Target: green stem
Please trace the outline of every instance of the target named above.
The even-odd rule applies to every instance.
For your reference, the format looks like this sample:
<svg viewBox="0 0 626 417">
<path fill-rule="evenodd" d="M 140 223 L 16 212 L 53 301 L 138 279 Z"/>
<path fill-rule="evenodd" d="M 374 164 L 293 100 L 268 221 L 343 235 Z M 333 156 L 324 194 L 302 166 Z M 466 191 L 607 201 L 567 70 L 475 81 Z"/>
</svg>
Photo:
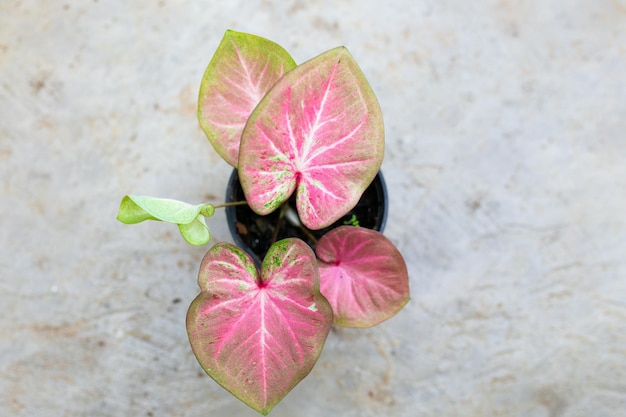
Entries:
<svg viewBox="0 0 626 417">
<path fill-rule="evenodd" d="M 315 244 L 318 242 L 314 235 L 304 226 L 300 220 L 296 211 L 293 208 L 289 207 L 284 209 L 285 213 L 281 212 L 281 219 L 284 214 L 288 221 L 292 225 L 300 228 L 303 233 L 307 236 L 307 238 Z M 286 205 L 282 207 L 288 207 Z"/>
<path fill-rule="evenodd" d="M 314 244 L 317 244 L 318 242 L 318 241 L 315 237 L 305 226 L 301 225 L 300 227 L 301 229 Z"/>
<path fill-rule="evenodd" d="M 279 214 L 277 223 L 276 223 L 273 235 L 271 244 L 273 244 L 277 241 L 278 233 L 282 224 L 285 211 L 288 207 L 285 203 L 281 208 Z"/>
<path fill-rule="evenodd" d="M 243 205 L 247 205 L 247 201 L 243 200 L 245 201 L 242 201 L 230 202 L 217 205 L 214 205 L 214 208 L 221 208 L 233 206 Z"/>
</svg>

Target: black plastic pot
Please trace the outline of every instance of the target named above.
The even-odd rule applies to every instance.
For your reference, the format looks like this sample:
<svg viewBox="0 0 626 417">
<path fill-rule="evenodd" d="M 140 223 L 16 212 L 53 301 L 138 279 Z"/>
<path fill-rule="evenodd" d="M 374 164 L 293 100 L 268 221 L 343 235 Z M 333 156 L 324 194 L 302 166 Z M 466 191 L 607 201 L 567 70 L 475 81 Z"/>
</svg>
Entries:
<svg viewBox="0 0 626 417">
<path fill-rule="evenodd" d="M 363 194 L 359 202 L 351 211 L 327 228 L 316 230 L 307 229 L 302 226 L 295 226 L 284 218 L 280 218 L 280 209 L 265 216 L 259 215 L 252 211 L 248 205 L 230 206 L 226 208 L 227 222 L 234 242 L 252 256 L 256 263 L 260 264 L 271 244 L 275 241 L 290 237 L 298 237 L 315 249 L 315 241 L 332 229 L 347 224 L 353 224 L 353 219 L 357 219 L 359 227 L 364 227 L 383 232 L 386 223 L 388 202 L 386 186 L 381 171 Z M 230 177 L 227 188 L 226 202 L 244 201 L 245 197 L 239 181 L 237 170 L 235 168 Z M 295 213 L 295 194 L 285 203 L 292 206 Z M 275 230 L 278 225 L 279 231 Z"/>
</svg>

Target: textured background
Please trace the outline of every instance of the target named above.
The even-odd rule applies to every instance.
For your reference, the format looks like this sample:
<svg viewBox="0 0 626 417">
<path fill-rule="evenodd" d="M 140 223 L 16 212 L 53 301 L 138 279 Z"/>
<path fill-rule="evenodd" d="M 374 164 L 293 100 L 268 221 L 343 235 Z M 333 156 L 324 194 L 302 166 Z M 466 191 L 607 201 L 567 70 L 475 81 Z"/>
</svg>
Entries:
<svg viewBox="0 0 626 417">
<path fill-rule="evenodd" d="M 625 416 L 626 405 L 626 0 L 430 1 L 173 1 L 1 1 L 0 11 L 0 416 L 257 416 L 203 374 L 190 350 L 184 326 L 186 308 L 197 293 L 196 270 L 206 249 L 186 246 L 174 227 L 153 222 L 127 227 L 114 221 L 120 198 L 127 192 L 167 196 L 193 202 L 221 201 L 230 168 L 217 156 L 199 128 L 195 116 L 197 90 L 204 70 L 226 28 L 258 34 L 281 43 L 299 63 L 337 45 L 347 45 L 377 92 L 385 117 L 387 140 L 384 166 L 392 209 L 386 233 L 402 250 L 410 270 L 412 301 L 394 318 L 370 330 L 333 329 L 317 367 L 273 410 L 272 416 Z M 210 222 L 214 242 L 230 239 L 220 211 Z"/>
</svg>

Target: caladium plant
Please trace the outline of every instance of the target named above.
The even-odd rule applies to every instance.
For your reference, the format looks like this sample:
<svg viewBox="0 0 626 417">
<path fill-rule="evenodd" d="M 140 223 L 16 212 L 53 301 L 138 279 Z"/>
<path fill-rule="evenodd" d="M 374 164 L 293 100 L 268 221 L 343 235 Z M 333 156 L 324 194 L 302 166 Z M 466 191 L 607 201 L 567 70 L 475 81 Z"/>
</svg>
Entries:
<svg viewBox="0 0 626 417">
<path fill-rule="evenodd" d="M 214 149 L 228 163 L 237 169 L 246 201 L 221 204 L 189 204 L 169 199 L 132 195 L 123 197 L 117 219 L 128 224 L 151 220 L 175 223 L 187 242 L 198 245 L 207 243 L 211 237 L 204 218 L 213 216 L 215 208 L 244 203 L 262 217 L 278 210 L 304 231 L 324 229 L 348 213 L 357 203 L 378 172 L 383 161 L 384 135 L 382 113 L 376 97 L 355 60 L 345 47 L 334 48 L 298 66 L 281 46 L 261 37 L 227 30 L 202 78 L 198 106 L 198 120 Z M 259 268 L 244 249 L 227 243 L 219 243 L 212 247 L 202 261 L 198 281 L 200 292 L 187 311 L 187 329 L 192 349 L 201 366 L 215 381 L 252 408 L 265 415 L 300 381 L 310 372 L 320 353 L 332 324 L 351 327 L 371 327 L 395 315 L 409 300 L 408 272 L 400 251 L 381 232 L 359 227 L 359 221 L 353 216 L 347 225 L 329 231 L 314 245 L 315 251 L 299 238 L 288 238 L 273 243 Z M 290 211 L 289 200 L 295 193 L 295 211 Z"/>
</svg>

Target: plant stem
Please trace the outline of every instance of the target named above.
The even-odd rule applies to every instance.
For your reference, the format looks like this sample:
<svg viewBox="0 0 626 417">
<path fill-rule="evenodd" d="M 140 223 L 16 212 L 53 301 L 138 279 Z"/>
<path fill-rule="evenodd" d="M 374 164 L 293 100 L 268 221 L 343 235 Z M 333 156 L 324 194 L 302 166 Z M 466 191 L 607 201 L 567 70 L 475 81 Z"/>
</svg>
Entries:
<svg viewBox="0 0 626 417">
<path fill-rule="evenodd" d="M 276 223 L 273 235 L 271 244 L 273 244 L 277 241 L 278 235 L 279 230 L 282 223 L 284 214 L 288 206 L 289 205 L 285 204 L 281 207 L 279 214 L 277 223 Z"/>
<path fill-rule="evenodd" d="M 310 230 L 305 227 L 300 220 L 298 215 L 296 211 L 292 208 L 286 205 L 283 207 L 287 207 L 286 211 L 285 216 L 290 224 L 294 226 L 299 227 L 303 233 L 307 236 L 307 238 L 315 244 L 317 244 L 317 240 L 310 231 Z M 281 210 L 281 219 L 283 214 Z"/>
<path fill-rule="evenodd" d="M 317 245 L 318 241 L 315 237 L 307 228 L 302 225 L 301 224 L 301 229 L 313 243 Z"/>
<path fill-rule="evenodd" d="M 242 201 L 230 202 L 217 205 L 214 205 L 214 208 L 222 208 L 231 206 L 246 205 L 247 203 L 248 202 L 244 200 Z"/>
</svg>

